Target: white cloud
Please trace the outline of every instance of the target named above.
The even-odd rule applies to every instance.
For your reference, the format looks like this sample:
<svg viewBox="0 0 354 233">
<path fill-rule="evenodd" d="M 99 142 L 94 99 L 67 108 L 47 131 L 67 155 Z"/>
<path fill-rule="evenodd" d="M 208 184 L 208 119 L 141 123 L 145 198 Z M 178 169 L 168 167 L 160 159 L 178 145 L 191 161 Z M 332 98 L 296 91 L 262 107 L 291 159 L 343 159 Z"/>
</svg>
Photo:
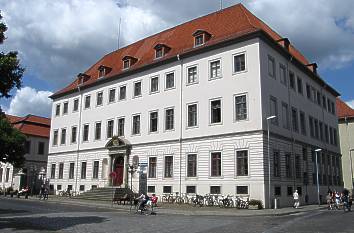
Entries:
<svg viewBox="0 0 354 233">
<path fill-rule="evenodd" d="M 347 104 L 352 108 L 354 109 L 354 98 L 353 100 L 347 101 L 346 104 Z"/>
<path fill-rule="evenodd" d="M 32 114 L 40 116 L 49 117 L 51 113 L 52 101 L 49 96 L 54 93 L 47 91 L 38 91 L 30 87 L 24 87 L 16 92 L 13 98 L 10 103 L 9 108 L 2 106 L 5 112 L 8 114 L 19 116 L 24 116 L 28 114 Z"/>
</svg>

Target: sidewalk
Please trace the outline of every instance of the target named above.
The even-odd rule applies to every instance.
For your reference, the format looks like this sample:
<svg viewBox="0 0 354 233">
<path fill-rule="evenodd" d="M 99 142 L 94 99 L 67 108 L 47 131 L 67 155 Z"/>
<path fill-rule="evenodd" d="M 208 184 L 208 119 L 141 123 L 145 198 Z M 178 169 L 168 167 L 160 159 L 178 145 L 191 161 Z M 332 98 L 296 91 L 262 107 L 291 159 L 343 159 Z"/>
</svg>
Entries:
<svg viewBox="0 0 354 233">
<path fill-rule="evenodd" d="M 297 209 L 290 207 L 286 207 L 274 210 L 274 209 L 251 210 L 245 209 L 228 208 L 210 207 L 196 207 L 189 205 L 183 205 L 159 203 L 158 202 L 159 206 L 153 210 L 158 214 L 179 215 L 191 215 L 214 216 L 216 215 L 221 216 L 280 216 L 308 212 L 312 211 L 326 208 L 325 204 L 321 206 L 315 205 L 310 205 L 302 206 Z M 45 200 L 45 202 L 56 203 L 72 205 L 87 206 L 108 209 L 112 210 L 112 209 L 123 212 L 130 212 L 130 205 L 118 205 L 114 202 L 113 206 L 111 202 L 95 201 L 84 200 L 51 196 L 49 200 Z M 21 197 L 20 201 L 21 200 L 26 201 L 39 201 L 44 202 L 43 200 L 40 200 L 36 197 L 29 197 L 29 199 L 25 199 Z M 15 197 L 12 198 L 8 197 L 6 198 L 20 200 Z"/>
</svg>

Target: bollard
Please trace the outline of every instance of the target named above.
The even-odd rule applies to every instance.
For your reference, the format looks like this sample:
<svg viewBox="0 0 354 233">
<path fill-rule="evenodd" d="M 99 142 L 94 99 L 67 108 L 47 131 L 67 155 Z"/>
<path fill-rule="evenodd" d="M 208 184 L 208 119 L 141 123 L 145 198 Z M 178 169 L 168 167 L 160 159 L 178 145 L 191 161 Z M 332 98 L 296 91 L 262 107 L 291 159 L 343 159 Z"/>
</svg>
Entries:
<svg viewBox="0 0 354 233">
<path fill-rule="evenodd" d="M 274 202 L 274 209 L 277 209 L 277 203 L 278 205 L 277 200 L 275 197 Z"/>
</svg>

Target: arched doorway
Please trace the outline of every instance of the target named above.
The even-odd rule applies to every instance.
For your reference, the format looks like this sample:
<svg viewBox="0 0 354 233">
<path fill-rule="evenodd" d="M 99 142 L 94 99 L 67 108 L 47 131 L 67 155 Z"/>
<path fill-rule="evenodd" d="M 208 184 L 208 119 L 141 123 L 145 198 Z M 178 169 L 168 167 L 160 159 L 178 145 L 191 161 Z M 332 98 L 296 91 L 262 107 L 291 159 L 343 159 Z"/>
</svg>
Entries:
<svg viewBox="0 0 354 233">
<path fill-rule="evenodd" d="M 118 156 L 115 160 L 113 168 L 115 175 L 113 178 L 113 186 L 121 186 L 123 182 L 124 172 L 124 157 L 122 156 Z"/>
</svg>

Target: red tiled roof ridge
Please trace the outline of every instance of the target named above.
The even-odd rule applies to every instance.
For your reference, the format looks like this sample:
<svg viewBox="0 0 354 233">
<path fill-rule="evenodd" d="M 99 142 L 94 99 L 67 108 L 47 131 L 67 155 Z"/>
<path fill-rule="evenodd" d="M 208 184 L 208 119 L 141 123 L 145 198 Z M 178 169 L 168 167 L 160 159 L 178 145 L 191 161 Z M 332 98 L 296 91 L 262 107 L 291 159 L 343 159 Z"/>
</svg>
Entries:
<svg viewBox="0 0 354 233">
<path fill-rule="evenodd" d="M 133 67 L 128 70 L 136 70 L 150 64 L 156 62 L 152 57 L 152 53 L 149 49 L 153 50 L 153 46 L 160 42 L 172 47 L 172 51 L 161 59 L 159 61 L 165 60 L 179 54 L 199 49 L 204 46 L 196 48 L 190 45 L 190 41 L 184 41 L 181 39 L 177 41 L 171 37 L 172 33 L 174 37 L 178 36 L 183 38 L 188 33 L 189 29 L 197 27 L 210 32 L 213 36 L 211 43 L 205 42 L 206 46 L 211 45 L 229 38 L 238 37 L 257 31 L 263 31 L 276 41 L 282 38 L 280 35 L 260 19 L 253 14 L 242 4 L 240 3 L 221 10 L 203 15 L 170 28 L 161 31 L 111 52 L 105 55 L 84 72 L 91 77 L 82 85 L 94 84 L 98 79 L 95 68 L 101 65 L 112 66 L 112 71 L 104 78 L 109 78 L 124 73 L 119 62 L 123 56 L 133 56 L 139 59 Z M 309 63 L 307 60 L 294 46 L 290 45 L 289 52 L 305 66 Z M 66 93 L 77 88 L 79 83 L 76 79 L 68 85 L 51 96 L 53 98 L 58 95 Z M 221 17 L 219 22 L 217 16 Z M 172 45 L 167 42 L 174 42 Z M 209 17 L 213 19 L 208 21 Z M 228 22 L 227 25 L 222 22 Z M 230 21 L 230 16 L 233 20 Z"/>
<path fill-rule="evenodd" d="M 354 117 L 354 109 L 349 106 L 349 105 L 339 98 L 336 98 L 336 109 L 338 117 L 339 118 Z"/>
<path fill-rule="evenodd" d="M 42 124 L 45 125 L 50 126 L 50 120 L 52 119 L 45 117 L 39 116 L 31 114 L 29 114 L 25 116 L 21 117 L 13 115 L 7 114 L 6 115 L 7 119 L 13 124 L 17 124 L 25 122 L 30 123 Z M 37 120 L 33 118 L 38 118 L 38 120 Z"/>
</svg>

